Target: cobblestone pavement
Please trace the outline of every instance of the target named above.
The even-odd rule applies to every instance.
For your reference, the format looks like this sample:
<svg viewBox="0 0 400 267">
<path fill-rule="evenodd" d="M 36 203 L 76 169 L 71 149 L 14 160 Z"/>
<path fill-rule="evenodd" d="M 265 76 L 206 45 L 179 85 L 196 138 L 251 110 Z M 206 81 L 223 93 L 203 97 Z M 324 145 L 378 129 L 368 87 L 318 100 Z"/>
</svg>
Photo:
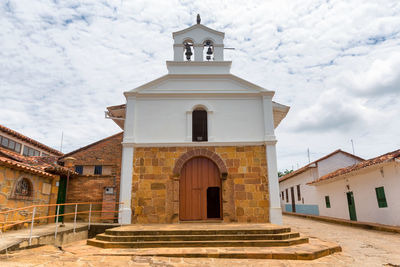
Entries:
<svg viewBox="0 0 400 267">
<path fill-rule="evenodd" d="M 135 257 L 129 256 L 96 256 L 93 249 L 97 249 L 97 255 L 103 250 L 85 245 L 85 241 L 80 241 L 69 244 L 60 249 L 53 246 L 46 246 L 14 252 L 7 255 L 0 255 L 0 266 L 99 266 L 103 267 L 112 266 L 140 266 L 163 267 L 198 266 L 217 267 L 270 266 L 372 266 L 400 266 L 400 234 L 395 234 L 361 229 L 327 223 L 289 216 L 284 216 L 284 223 L 292 227 L 294 231 L 298 231 L 304 235 L 338 243 L 342 246 L 343 252 L 311 261 L 268 260 L 234 259 L 192 258 Z"/>
</svg>

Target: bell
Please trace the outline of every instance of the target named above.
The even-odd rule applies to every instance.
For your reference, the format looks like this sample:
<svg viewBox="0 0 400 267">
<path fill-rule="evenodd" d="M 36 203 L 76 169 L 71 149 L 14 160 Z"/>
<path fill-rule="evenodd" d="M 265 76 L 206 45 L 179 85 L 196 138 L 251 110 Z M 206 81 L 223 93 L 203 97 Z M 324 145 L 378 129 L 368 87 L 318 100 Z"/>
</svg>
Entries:
<svg viewBox="0 0 400 267">
<path fill-rule="evenodd" d="M 207 60 L 211 60 L 211 56 L 213 53 L 211 47 L 209 46 L 206 54 L 207 54 L 206 58 Z"/>
<path fill-rule="evenodd" d="M 186 58 L 189 62 L 191 58 L 191 56 L 194 54 L 191 52 L 191 48 L 189 44 L 185 44 L 186 53 L 185 51 Z"/>
</svg>

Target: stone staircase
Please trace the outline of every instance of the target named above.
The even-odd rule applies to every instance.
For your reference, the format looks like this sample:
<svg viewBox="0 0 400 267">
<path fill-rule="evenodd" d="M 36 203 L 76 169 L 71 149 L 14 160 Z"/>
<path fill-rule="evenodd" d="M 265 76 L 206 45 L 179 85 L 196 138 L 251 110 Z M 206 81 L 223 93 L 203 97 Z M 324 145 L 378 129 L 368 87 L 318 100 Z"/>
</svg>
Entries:
<svg viewBox="0 0 400 267">
<path fill-rule="evenodd" d="M 106 230 L 104 234 L 97 235 L 96 238 L 88 240 L 86 244 L 103 248 L 176 248 L 199 247 L 282 247 L 308 243 L 309 239 L 306 237 L 300 237 L 299 233 L 293 232 L 287 227 L 265 227 L 265 225 L 233 225 L 228 225 L 218 224 L 218 226 L 200 227 L 204 229 L 199 229 L 198 225 L 175 226 L 165 225 L 158 228 L 153 228 L 150 226 L 132 226 L 120 227 Z"/>
</svg>

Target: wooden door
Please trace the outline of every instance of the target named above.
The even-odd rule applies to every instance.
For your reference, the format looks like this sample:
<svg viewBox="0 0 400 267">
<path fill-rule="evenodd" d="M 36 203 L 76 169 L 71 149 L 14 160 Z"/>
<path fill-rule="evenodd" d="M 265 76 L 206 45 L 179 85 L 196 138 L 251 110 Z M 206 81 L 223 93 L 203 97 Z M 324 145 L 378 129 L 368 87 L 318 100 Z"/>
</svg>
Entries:
<svg viewBox="0 0 400 267">
<path fill-rule="evenodd" d="M 357 221 L 356 210 L 355 205 L 353 192 L 347 192 L 347 199 L 349 212 L 350 220 Z"/>
<path fill-rule="evenodd" d="M 294 187 L 291 187 L 291 194 L 292 208 L 292 212 L 296 212 L 295 201 Z"/>
<path fill-rule="evenodd" d="M 57 199 L 57 204 L 64 204 L 66 200 L 67 179 L 65 176 L 61 176 L 59 182 L 58 192 Z M 59 214 L 64 214 L 64 210 L 65 206 L 64 205 L 60 205 L 59 208 Z M 59 216 L 58 219 L 58 222 L 62 222 L 64 218 L 62 217 L 64 216 Z M 55 218 L 55 222 L 57 219 L 57 218 Z M 57 207 L 56 210 L 55 212 L 57 212 Z"/>
<path fill-rule="evenodd" d="M 221 202 L 221 193 L 219 193 L 219 199 L 218 203 L 207 203 L 207 190 L 208 192 L 208 199 L 214 199 L 215 202 L 215 198 L 210 198 L 210 190 L 215 192 L 215 187 L 219 187 L 219 192 L 221 192 L 221 182 L 219 170 L 214 162 L 207 158 L 201 157 L 197 157 L 186 162 L 182 169 L 180 179 L 180 195 L 179 199 L 180 207 L 180 220 L 204 220 L 208 219 L 207 214 L 207 210 L 210 217 L 210 209 L 214 206 L 219 213 L 219 218 L 221 218 L 222 211 Z M 212 218 L 215 219 L 215 212 Z M 206 190 L 209 188 L 214 188 L 214 189 Z M 219 205 L 216 208 L 215 205 Z"/>
</svg>

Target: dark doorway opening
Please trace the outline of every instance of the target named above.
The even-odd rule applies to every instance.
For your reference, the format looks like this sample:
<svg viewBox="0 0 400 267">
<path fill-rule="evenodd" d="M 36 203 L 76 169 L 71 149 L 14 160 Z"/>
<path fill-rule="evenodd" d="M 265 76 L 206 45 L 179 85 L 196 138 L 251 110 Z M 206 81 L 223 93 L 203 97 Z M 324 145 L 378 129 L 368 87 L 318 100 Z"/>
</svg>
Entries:
<svg viewBox="0 0 400 267">
<path fill-rule="evenodd" d="M 291 192 L 292 208 L 292 212 L 296 212 L 295 200 L 294 187 L 291 187 Z"/>
<path fill-rule="evenodd" d="M 208 187 L 207 190 L 207 218 L 220 218 L 220 188 L 218 187 Z"/>
</svg>

